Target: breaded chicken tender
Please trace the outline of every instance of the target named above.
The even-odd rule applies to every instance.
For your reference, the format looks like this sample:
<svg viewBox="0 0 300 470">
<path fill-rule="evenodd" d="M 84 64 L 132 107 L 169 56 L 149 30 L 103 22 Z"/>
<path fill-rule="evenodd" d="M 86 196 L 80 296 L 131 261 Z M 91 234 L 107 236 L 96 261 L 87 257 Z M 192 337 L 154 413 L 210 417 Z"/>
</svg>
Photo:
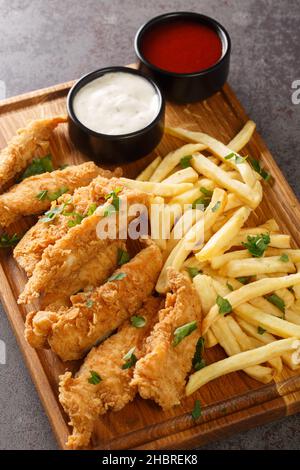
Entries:
<svg viewBox="0 0 300 470">
<path fill-rule="evenodd" d="M 168 409 L 179 404 L 181 399 L 184 394 L 186 378 L 191 369 L 197 341 L 201 334 L 201 308 L 197 292 L 188 278 L 183 274 L 177 272 L 172 268 L 168 269 L 168 281 L 171 292 L 167 294 L 165 306 L 159 313 L 159 320 L 146 342 L 146 353 L 136 364 L 134 375 L 131 385 L 138 387 L 139 394 L 145 399 L 152 399 L 164 409 Z M 181 340 L 178 344 L 174 343 L 176 329 L 194 321 L 197 321 L 197 328 Z"/>
<path fill-rule="evenodd" d="M 146 240 L 148 246 L 141 251 L 127 263 L 120 267 L 106 283 L 90 292 L 83 292 L 71 297 L 72 308 L 60 310 L 56 316 L 51 312 L 40 312 L 26 320 L 26 326 L 25 335 L 28 341 L 34 346 L 34 336 L 43 336 L 53 350 L 63 361 L 79 359 L 98 342 L 103 340 L 117 328 L 137 310 L 154 289 L 155 283 L 162 267 L 162 256 L 159 248 L 154 242 Z"/>
<path fill-rule="evenodd" d="M 0 196 L 0 226 L 5 227 L 16 221 L 23 216 L 33 215 L 42 213 L 51 207 L 51 199 L 59 196 L 60 190 L 71 195 L 76 188 L 87 186 L 93 179 L 99 175 L 105 176 L 110 173 L 100 168 L 92 162 L 87 162 L 79 165 L 73 165 L 61 170 L 57 170 L 50 173 L 45 173 L 29 177 L 24 180 L 19 184 L 15 185 L 7 192 Z"/>
<path fill-rule="evenodd" d="M 52 245 L 66 234 L 71 228 L 69 224 L 71 218 L 59 213 L 51 223 L 40 221 L 33 226 L 23 237 L 14 250 L 14 257 L 17 262 L 26 272 L 29 277 L 31 276 L 37 263 L 41 260 L 43 252 L 48 246 Z M 89 212 L 89 210 L 94 209 L 93 205 L 99 206 L 104 203 L 104 196 L 107 192 L 107 188 L 110 187 L 107 178 L 111 178 L 115 175 L 120 175 L 123 171 L 119 168 L 112 173 L 108 170 L 103 170 L 103 176 L 98 176 L 87 186 L 76 189 L 71 199 L 69 194 L 65 194 L 58 199 L 57 204 L 69 203 L 66 208 L 67 211 L 75 213 L 85 217 Z"/>
<path fill-rule="evenodd" d="M 45 295 L 57 292 L 62 288 L 71 295 L 74 291 L 74 281 L 78 277 L 81 270 L 93 260 L 98 253 L 105 252 L 106 247 L 113 241 L 110 239 L 99 239 L 97 233 L 97 227 L 99 222 L 105 218 L 104 214 L 99 214 L 97 210 L 93 215 L 82 220 L 80 224 L 75 226 L 69 231 L 53 245 L 48 246 L 43 253 L 41 260 L 37 264 L 31 277 L 27 283 L 23 292 L 19 298 L 19 303 L 27 303 L 36 298 L 39 298 L 41 294 Z M 139 203 L 147 206 L 150 198 L 147 194 L 136 191 L 129 190 L 118 185 L 119 179 L 113 178 L 110 182 L 111 186 L 120 188 L 119 199 L 120 205 L 126 201 L 128 207 L 134 204 Z M 136 218 L 136 214 L 128 216 L 128 220 Z M 119 238 L 117 232 L 115 238 Z"/>
<path fill-rule="evenodd" d="M 162 300 L 154 297 L 148 297 L 136 316 L 142 317 L 145 321 L 145 326 L 138 328 L 132 325 L 130 319 L 123 323 L 116 333 L 106 340 L 99 346 L 91 350 L 77 374 L 73 379 L 71 372 L 67 372 L 59 378 L 59 399 L 65 411 L 70 416 L 70 424 L 73 428 L 73 433 L 68 439 L 67 446 L 71 449 L 86 447 L 89 443 L 96 419 L 109 410 L 118 411 L 134 398 L 136 391 L 135 387 L 130 386 L 134 368 L 134 362 L 131 367 L 123 368 L 126 362 L 123 357 L 134 347 L 134 358 L 139 359 L 144 354 L 144 340 L 149 334 L 158 317 L 157 314 Z"/>
<path fill-rule="evenodd" d="M 67 120 L 67 116 L 58 116 L 53 118 L 33 120 L 26 127 L 18 130 L 17 134 L 11 139 L 6 148 L 3 149 L 0 154 L 0 192 L 9 183 L 28 166 L 35 157 L 39 148 L 44 148 L 51 136 L 54 129 L 61 123 L 65 123 Z"/>
</svg>

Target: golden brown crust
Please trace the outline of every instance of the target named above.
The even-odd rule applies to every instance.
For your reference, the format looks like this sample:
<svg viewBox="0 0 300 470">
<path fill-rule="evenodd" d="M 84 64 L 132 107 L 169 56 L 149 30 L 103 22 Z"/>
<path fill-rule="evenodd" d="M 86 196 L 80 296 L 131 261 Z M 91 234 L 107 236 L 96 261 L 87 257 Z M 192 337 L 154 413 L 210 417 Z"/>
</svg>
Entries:
<svg viewBox="0 0 300 470">
<path fill-rule="evenodd" d="M 97 228 L 99 221 L 104 218 L 96 212 L 93 215 L 84 219 L 81 224 L 74 227 L 53 245 L 47 247 L 43 253 L 42 258 L 36 266 L 32 276 L 27 283 L 23 292 L 19 298 L 19 303 L 27 303 L 43 294 L 47 294 L 56 290 L 58 285 L 70 282 L 76 277 L 84 265 L 92 261 L 97 253 L 105 251 L 105 247 L 110 244 L 110 240 L 106 239 L 99 239 L 97 235 Z M 137 202 L 147 206 L 150 197 L 147 194 L 123 188 L 120 198 L 121 203 L 125 196 L 129 207 Z M 119 179 L 112 178 L 108 183 L 113 187 L 119 186 Z M 135 216 L 131 216 L 132 220 Z"/>
<path fill-rule="evenodd" d="M 168 273 L 169 286 L 172 293 L 167 294 L 165 306 L 159 313 L 159 321 L 146 341 L 146 355 L 137 362 L 132 383 L 133 386 L 137 386 L 140 394 L 143 398 L 155 400 L 162 408 L 167 409 L 179 404 L 184 392 L 186 376 L 191 369 L 196 343 L 200 335 L 201 327 L 201 308 L 197 293 L 193 285 L 183 274 L 176 272 L 173 268 L 169 268 Z M 198 328 L 180 342 L 177 346 L 173 346 L 174 332 L 178 327 L 196 320 Z"/>
<path fill-rule="evenodd" d="M 13 180 L 15 176 L 22 172 L 31 162 L 35 156 L 39 148 L 44 148 L 58 124 L 67 122 L 67 116 L 58 116 L 52 118 L 35 120 L 28 123 L 26 127 L 18 130 L 17 134 L 11 139 L 6 148 L 1 151 L 0 158 L 0 190 L 2 191 L 4 187 Z"/>
<path fill-rule="evenodd" d="M 56 241 L 63 237 L 70 229 L 68 224 L 69 218 L 60 214 L 50 223 L 40 221 L 29 230 L 14 249 L 14 257 L 18 263 L 26 272 L 28 276 L 31 276 L 37 263 L 41 260 L 44 251 L 49 245 L 54 245 Z M 95 203 L 98 206 L 104 202 L 104 197 L 108 183 L 108 178 L 112 178 L 115 174 L 119 174 L 119 168 L 113 173 L 108 170 L 103 170 L 97 167 L 101 176 L 97 176 L 88 186 L 81 187 L 75 190 L 72 199 L 72 204 L 67 206 L 67 211 L 74 211 L 79 214 L 86 215 L 91 204 Z M 57 200 L 57 205 L 68 202 L 70 199 L 70 194 L 65 194 Z"/>
<path fill-rule="evenodd" d="M 69 438 L 67 444 L 69 448 L 73 449 L 87 446 L 91 436 L 95 420 L 102 414 L 109 410 L 118 411 L 134 398 L 137 389 L 130 386 L 133 373 L 133 368 L 121 369 L 124 362 L 123 357 L 131 348 L 135 347 L 134 353 L 137 358 L 142 357 L 144 338 L 148 335 L 157 319 L 157 313 L 161 302 L 159 298 L 149 297 L 141 308 L 136 314 L 146 319 L 146 325 L 142 328 L 136 328 L 127 320 L 119 329 L 117 333 L 112 336 L 99 346 L 91 350 L 79 371 L 73 379 L 71 373 L 67 372 L 60 377 L 59 390 L 59 399 L 70 419 L 70 425 L 74 427 L 72 434 Z M 102 380 L 99 384 L 93 385 L 87 381 L 91 377 L 90 370 L 98 373 Z"/>
<path fill-rule="evenodd" d="M 99 175 L 107 173 L 92 162 L 87 162 L 82 164 L 70 166 L 62 170 L 57 170 L 50 173 L 45 173 L 27 178 L 19 184 L 15 185 L 7 192 L 0 196 L 0 226 L 5 227 L 17 221 L 20 217 L 39 214 L 44 212 L 51 207 L 51 200 L 46 197 L 41 200 L 36 197 L 43 191 L 48 191 L 49 194 L 54 193 L 63 188 L 67 188 L 68 195 L 73 194 L 74 190 L 77 188 L 89 185 L 92 180 Z"/>
<path fill-rule="evenodd" d="M 45 334 L 52 349 L 61 359 L 66 361 L 79 358 L 95 344 L 109 335 L 140 307 L 145 299 L 150 295 L 153 289 L 162 265 L 162 257 L 159 248 L 152 242 L 148 242 L 149 246 L 136 255 L 133 259 L 116 271 L 114 274 L 121 274 L 125 276 L 118 280 L 111 281 L 89 292 L 81 293 L 71 297 L 72 307 L 60 317 L 53 319 L 51 331 L 47 326 Z M 42 312 L 42 322 L 40 322 L 40 312 L 38 312 L 34 319 L 28 327 L 34 326 L 40 337 L 46 313 Z M 51 311 L 49 317 L 53 318 Z"/>
</svg>

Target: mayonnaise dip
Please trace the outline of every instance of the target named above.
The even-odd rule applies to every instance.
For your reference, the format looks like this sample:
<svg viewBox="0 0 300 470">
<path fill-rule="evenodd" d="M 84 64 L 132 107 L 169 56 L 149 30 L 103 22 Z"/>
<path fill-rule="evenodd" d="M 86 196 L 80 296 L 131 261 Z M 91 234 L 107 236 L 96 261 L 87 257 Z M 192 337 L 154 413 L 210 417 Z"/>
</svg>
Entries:
<svg viewBox="0 0 300 470">
<path fill-rule="evenodd" d="M 160 106 L 160 99 L 154 87 L 150 82 L 144 78 L 130 73 L 122 72 L 110 72 L 90 82 L 81 88 L 74 97 L 73 106 L 74 112 L 79 121 L 88 128 L 99 133 L 111 135 L 121 135 L 131 133 L 144 128 L 152 122 L 158 114 Z"/>
</svg>

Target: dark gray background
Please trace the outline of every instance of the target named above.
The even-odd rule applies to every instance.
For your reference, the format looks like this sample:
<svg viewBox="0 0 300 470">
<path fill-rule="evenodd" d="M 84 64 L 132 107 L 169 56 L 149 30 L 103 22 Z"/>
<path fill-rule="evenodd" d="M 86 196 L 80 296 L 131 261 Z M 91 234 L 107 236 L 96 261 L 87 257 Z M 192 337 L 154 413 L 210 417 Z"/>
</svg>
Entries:
<svg viewBox="0 0 300 470">
<path fill-rule="evenodd" d="M 121 65 L 134 61 L 133 38 L 138 27 L 153 16 L 163 12 L 179 10 L 192 10 L 213 16 L 229 30 L 233 44 L 230 83 L 258 127 L 287 178 L 299 197 L 300 105 L 293 105 L 291 99 L 293 81 L 300 78 L 299 62 L 300 56 L 300 0 L 292 0 L 123 0 L 0 0 L 0 80 L 5 81 L 7 89 L 7 97 L 76 78 L 89 71 L 106 65 Z M 7 344 L 7 365 L 0 365 L 0 449 L 56 449 L 56 442 L 5 315 L 0 306 L 0 338 Z M 300 414 L 272 424 L 257 428 L 222 441 L 208 445 L 207 449 L 300 449 Z"/>
</svg>

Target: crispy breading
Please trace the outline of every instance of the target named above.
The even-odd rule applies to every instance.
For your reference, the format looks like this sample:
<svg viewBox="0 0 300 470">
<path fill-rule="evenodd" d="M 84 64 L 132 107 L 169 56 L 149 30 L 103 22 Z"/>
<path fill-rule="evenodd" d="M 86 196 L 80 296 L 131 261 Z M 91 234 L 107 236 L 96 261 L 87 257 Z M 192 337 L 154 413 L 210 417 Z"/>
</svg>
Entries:
<svg viewBox="0 0 300 470">
<path fill-rule="evenodd" d="M 106 247 L 112 241 L 108 239 L 99 239 L 97 235 L 97 227 L 99 222 L 104 219 L 107 220 L 104 216 L 96 211 L 93 215 L 82 220 L 81 224 L 75 226 L 69 231 L 53 245 L 48 246 L 43 253 L 41 260 L 37 264 L 31 277 L 27 283 L 24 290 L 19 299 L 19 303 L 27 303 L 43 294 L 47 294 L 54 292 L 62 286 L 69 284 L 71 288 L 74 281 L 83 266 L 91 262 L 97 253 L 104 252 Z M 138 191 L 134 191 L 123 188 L 120 193 L 119 198 L 121 204 L 126 201 L 128 207 L 137 203 L 147 206 L 149 201 L 149 196 Z M 121 188 L 117 178 L 113 178 L 110 182 L 113 188 L 116 185 Z M 136 214 L 128 215 L 128 220 L 134 219 Z M 118 232 L 118 223 L 116 227 L 116 232 Z"/>
<path fill-rule="evenodd" d="M 27 126 L 18 130 L 16 135 L 9 141 L 7 146 L 0 152 L 0 190 L 2 191 L 6 186 L 9 183 L 29 165 L 35 156 L 39 148 L 44 148 L 58 124 L 67 122 L 67 116 L 58 116 L 52 118 L 40 119 L 29 122 Z"/>
<path fill-rule="evenodd" d="M 23 237 L 14 250 L 14 257 L 17 262 L 26 272 L 28 276 L 31 276 L 37 263 L 41 260 L 43 252 L 48 246 L 53 245 L 57 240 L 61 238 L 71 229 L 69 225 L 70 218 L 62 214 L 58 214 L 54 220 L 50 223 L 40 221 L 33 226 Z M 104 196 L 109 186 L 107 178 L 111 178 L 115 175 L 121 174 L 122 170 L 118 167 L 113 173 L 108 170 L 103 170 L 103 175 L 97 177 L 87 186 L 76 189 L 72 197 L 72 203 L 67 205 L 66 210 L 72 212 L 85 216 L 92 204 L 100 205 L 104 203 Z M 70 194 L 63 194 L 56 203 L 59 205 L 70 201 Z"/>
<path fill-rule="evenodd" d="M 80 358 L 98 342 L 102 340 L 110 334 L 139 309 L 146 298 L 151 294 L 162 266 L 162 256 L 160 250 L 154 242 L 146 240 L 147 246 L 128 262 L 115 271 L 113 275 L 114 279 L 110 280 L 101 286 L 89 292 L 80 293 L 71 297 L 72 306 L 68 311 L 58 312 L 57 317 L 50 311 L 48 317 L 45 312 L 38 312 L 30 321 L 26 321 L 26 338 L 32 338 L 35 333 L 40 337 L 44 335 L 52 349 L 62 360 L 66 361 Z"/>
<path fill-rule="evenodd" d="M 146 342 L 146 354 L 136 364 L 132 386 L 137 386 L 140 395 L 146 399 L 154 399 L 164 410 L 179 404 L 184 393 L 186 378 L 192 367 L 192 361 L 195 351 L 195 347 L 201 331 L 201 308 L 197 292 L 188 278 L 183 274 L 177 272 L 172 268 L 168 269 L 168 280 L 171 293 L 167 294 L 165 306 L 159 313 L 159 320 Z M 197 320 L 197 329 L 187 336 L 177 345 L 173 346 L 174 332 L 177 328 Z"/>
<path fill-rule="evenodd" d="M 116 333 L 106 340 L 99 346 L 92 349 L 75 377 L 73 378 L 71 372 L 67 372 L 59 378 L 59 399 L 65 411 L 70 416 L 70 424 L 73 428 L 72 434 L 68 439 L 67 446 L 72 449 L 86 447 L 89 443 L 95 421 L 101 415 L 109 410 L 118 411 L 134 398 L 137 389 L 130 386 L 134 368 L 121 369 L 125 362 L 123 358 L 133 347 L 135 358 L 141 358 L 144 352 L 144 342 L 158 318 L 157 314 L 162 300 L 157 297 L 148 297 L 136 315 L 143 317 L 146 321 L 146 325 L 141 328 L 134 327 L 129 320 L 123 323 Z M 99 384 L 88 383 L 91 376 L 91 371 L 96 372 L 102 378 Z"/>
<path fill-rule="evenodd" d="M 76 188 L 87 186 L 93 179 L 99 175 L 105 176 L 111 173 L 100 168 L 93 162 L 87 162 L 79 165 L 73 165 L 61 170 L 57 170 L 50 173 L 45 173 L 27 178 L 20 183 L 14 186 L 7 192 L 0 196 L 0 226 L 6 227 L 15 222 L 22 216 L 41 214 L 51 207 L 51 196 L 55 195 L 59 190 L 63 190 L 69 194 L 72 194 Z M 44 197 L 37 197 L 42 195 Z"/>
</svg>

